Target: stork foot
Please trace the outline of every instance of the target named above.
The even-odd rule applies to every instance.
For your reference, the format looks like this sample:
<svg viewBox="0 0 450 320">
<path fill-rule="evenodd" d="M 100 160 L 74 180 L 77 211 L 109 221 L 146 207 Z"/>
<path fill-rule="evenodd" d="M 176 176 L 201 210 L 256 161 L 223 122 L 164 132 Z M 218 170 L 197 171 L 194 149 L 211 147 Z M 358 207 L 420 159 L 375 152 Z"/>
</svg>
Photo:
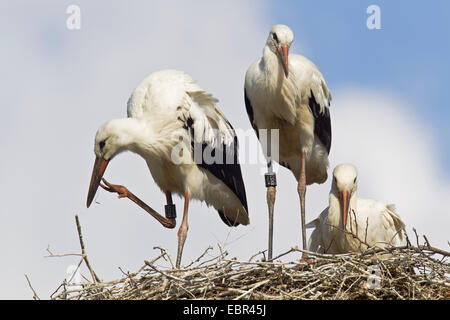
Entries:
<svg viewBox="0 0 450 320">
<path fill-rule="evenodd" d="M 188 225 L 186 224 L 182 224 L 178 232 L 178 247 L 177 251 L 176 268 L 179 269 L 181 264 L 181 260 L 184 246 L 187 236 L 188 229 Z"/>
<path fill-rule="evenodd" d="M 131 194 L 130 192 L 125 186 L 119 185 L 110 184 L 106 179 L 102 178 L 103 183 L 100 183 L 100 185 L 103 189 L 112 193 L 116 193 L 118 194 L 118 198 L 129 198 Z"/>
</svg>

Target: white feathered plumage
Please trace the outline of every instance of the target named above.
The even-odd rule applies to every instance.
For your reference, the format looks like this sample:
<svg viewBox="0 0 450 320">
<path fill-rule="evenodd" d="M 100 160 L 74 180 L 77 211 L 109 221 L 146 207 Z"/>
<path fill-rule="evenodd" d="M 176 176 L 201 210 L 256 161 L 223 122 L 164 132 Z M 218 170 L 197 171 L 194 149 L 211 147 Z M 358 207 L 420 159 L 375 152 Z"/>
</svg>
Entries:
<svg viewBox="0 0 450 320">
<path fill-rule="evenodd" d="M 131 95 L 127 108 L 128 118 L 111 120 L 100 127 L 96 133 L 94 150 L 96 158 L 88 195 L 87 206 L 91 204 L 108 162 L 121 152 L 131 151 L 140 155 L 145 160 L 156 183 L 166 195 L 171 206 L 171 194 L 176 193 L 186 197 L 183 221 L 179 232 L 184 238 L 187 231 L 187 209 L 188 199 L 194 198 L 203 201 L 217 209 L 221 219 L 229 226 L 245 225 L 249 224 L 246 194 L 238 158 L 238 142 L 233 128 L 217 107 L 218 100 L 205 91 L 184 72 L 173 70 L 165 70 L 153 73 L 141 82 Z M 109 187 L 109 191 L 116 192 L 131 199 L 149 212 L 151 211 L 122 186 Z M 173 227 L 173 220 L 169 221 L 157 213 L 151 213 L 155 218 L 166 226 Z M 179 240 L 181 247 L 177 260 L 178 265 L 184 240 Z"/>
<path fill-rule="evenodd" d="M 164 70 L 153 73 L 141 82 L 133 92 L 128 102 L 127 112 L 129 118 L 112 120 L 101 126 L 96 135 L 95 152 L 97 156 L 110 160 L 119 153 L 127 150 L 137 153 L 145 159 L 155 181 L 161 190 L 175 192 L 183 196 L 188 189 L 191 197 L 203 201 L 215 208 L 236 223 L 245 224 L 249 223 L 245 193 L 239 163 L 218 165 L 218 170 L 225 170 L 219 178 L 215 173 L 212 166 L 207 166 L 205 161 L 201 164 L 195 163 L 192 145 L 192 136 L 197 144 L 208 146 L 211 150 L 223 146 L 229 151 L 237 151 L 237 141 L 233 128 L 216 106 L 217 100 L 195 83 L 189 75 L 177 70 Z M 224 183 L 227 178 L 234 177 L 236 182 L 231 184 Z M 101 141 L 106 145 L 100 150 Z M 180 164 L 172 162 L 174 157 Z M 183 141 L 182 149 L 179 141 Z"/>
<path fill-rule="evenodd" d="M 288 53 L 288 74 L 286 78 L 276 46 L 290 46 L 293 40 L 293 33 L 287 26 L 277 25 L 271 29 L 262 57 L 252 64 L 247 71 L 245 81 L 245 92 L 247 103 L 247 111 L 254 130 L 263 129 L 279 129 L 279 162 L 290 169 L 298 181 L 300 174 L 300 158 L 302 151 L 306 151 L 306 176 L 307 184 L 322 183 L 327 180 L 328 156 L 331 144 L 331 128 L 329 114 L 329 107 L 331 99 L 331 94 L 327 87 L 323 76 L 315 64 L 302 55 Z M 275 34 L 278 42 L 272 38 Z"/>
<path fill-rule="evenodd" d="M 331 146 L 331 126 L 329 109 L 331 94 L 319 69 L 308 59 L 300 55 L 288 53 L 294 38 L 292 30 L 284 25 L 275 25 L 271 29 L 263 51 L 263 56 L 252 64 L 247 71 L 245 79 L 245 103 L 250 122 L 259 139 L 259 130 L 264 129 L 272 130 L 277 128 L 279 135 L 278 154 L 271 154 L 269 143 L 261 145 L 268 158 L 268 175 L 272 176 L 271 181 L 275 180 L 271 167 L 271 161 L 275 160 L 290 170 L 298 181 L 298 190 L 301 206 L 303 248 L 306 249 L 305 222 L 305 200 L 306 186 L 315 183 L 322 183 L 327 180 L 328 156 Z M 269 213 L 269 260 L 272 252 L 273 209 L 275 200 L 275 186 L 266 184 Z"/>
<path fill-rule="evenodd" d="M 387 205 L 375 200 L 357 197 L 357 170 L 352 164 L 340 164 L 333 170 L 333 181 L 329 197 L 329 207 L 322 212 L 319 217 L 306 226 L 315 228 L 309 240 L 309 250 L 322 253 L 339 254 L 351 252 L 362 252 L 369 247 L 376 247 L 383 248 L 389 246 L 401 246 L 406 245 L 406 236 L 405 225 L 395 210 L 394 205 Z"/>
</svg>

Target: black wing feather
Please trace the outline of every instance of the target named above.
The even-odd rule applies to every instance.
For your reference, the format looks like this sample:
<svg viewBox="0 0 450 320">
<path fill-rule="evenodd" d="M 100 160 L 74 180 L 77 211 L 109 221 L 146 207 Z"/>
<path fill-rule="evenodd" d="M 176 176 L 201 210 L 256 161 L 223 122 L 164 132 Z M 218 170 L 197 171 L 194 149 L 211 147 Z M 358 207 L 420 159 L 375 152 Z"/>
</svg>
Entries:
<svg viewBox="0 0 450 320">
<path fill-rule="evenodd" d="M 321 113 L 320 110 L 320 106 L 317 102 L 312 91 L 311 90 L 311 95 L 309 99 L 309 106 L 313 114 L 315 121 L 314 134 L 318 137 L 322 144 L 326 147 L 328 154 L 330 153 L 332 137 L 331 128 L 331 124 L 329 108 L 325 106 L 325 110 Z"/>
<path fill-rule="evenodd" d="M 221 163 L 215 163 L 209 164 L 202 160 L 201 163 L 196 164 L 200 167 L 207 170 L 226 185 L 238 198 L 248 214 L 248 210 L 245 187 L 242 176 L 241 168 L 238 159 L 238 142 L 236 134 L 234 137 L 234 142 L 228 147 L 224 144 L 211 149 L 211 155 L 215 157 L 218 151 L 223 157 Z M 193 120 L 189 117 L 185 123 L 185 128 L 190 132 L 191 138 L 191 146 L 193 150 L 197 150 L 196 147 L 199 143 L 195 141 L 194 136 Z M 229 226 L 239 226 L 238 222 L 226 217 L 222 211 L 218 210 L 219 215 L 223 222 Z M 203 156 L 205 148 L 212 148 L 205 143 L 202 143 L 201 149 Z M 228 154 L 228 162 L 230 162 L 230 155 L 232 152 L 232 162 L 227 164 L 227 152 Z M 234 130 L 230 123 L 228 122 L 233 131 L 234 134 Z"/>
<path fill-rule="evenodd" d="M 253 108 L 249 99 L 246 92 L 246 89 L 244 89 L 244 94 L 246 110 L 251 124 L 253 129 L 254 129 L 256 134 L 259 140 L 259 134 L 258 129 L 255 123 L 254 119 L 254 115 Z"/>
</svg>

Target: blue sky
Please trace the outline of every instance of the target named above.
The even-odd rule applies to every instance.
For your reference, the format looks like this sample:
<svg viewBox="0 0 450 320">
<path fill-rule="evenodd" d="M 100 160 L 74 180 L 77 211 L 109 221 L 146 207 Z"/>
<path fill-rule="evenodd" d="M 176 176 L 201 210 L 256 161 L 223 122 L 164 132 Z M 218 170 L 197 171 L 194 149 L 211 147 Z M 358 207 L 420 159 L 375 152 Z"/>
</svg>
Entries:
<svg viewBox="0 0 450 320">
<path fill-rule="evenodd" d="M 268 13 L 267 26 L 277 23 L 289 24 L 295 31 L 295 35 L 307 48 L 295 47 L 296 51 L 309 57 L 318 65 L 331 88 L 352 85 L 381 90 L 403 97 L 433 130 L 440 149 L 440 164 L 450 177 L 450 113 L 448 93 L 448 81 L 450 73 L 450 43 L 449 39 L 450 29 L 450 2 L 445 0 L 421 1 L 370 1 L 356 0 L 334 1 L 283 1 L 269 2 L 271 8 Z M 381 8 L 381 30 L 369 30 L 366 26 L 366 8 L 373 3 Z"/>
</svg>

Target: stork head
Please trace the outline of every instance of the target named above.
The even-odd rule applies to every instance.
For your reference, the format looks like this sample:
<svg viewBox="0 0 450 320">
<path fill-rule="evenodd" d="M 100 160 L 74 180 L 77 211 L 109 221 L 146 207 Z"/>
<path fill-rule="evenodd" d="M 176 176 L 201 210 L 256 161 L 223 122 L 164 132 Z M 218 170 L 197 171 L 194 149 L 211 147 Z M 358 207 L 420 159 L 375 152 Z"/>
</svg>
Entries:
<svg viewBox="0 0 450 320">
<path fill-rule="evenodd" d="M 336 166 L 333 172 L 332 193 L 339 199 L 341 210 L 342 223 L 345 228 L 347 222 L 347 218 L 349 214 L 350 206 L 350 200 L 352 196 L 356 193 L 357 187 L 357 171 L 356 167 L 351 164 L 341 164 Z"/>
<path fill-rule="evenodd" d="M 294 35 L 292 31 L 288 26 L 279 24 L 280 25 L 275 25 L 271 28 L 266 44 L 270 49 L 273 52 L 277 55 L 283 68 L 286 78 L 288 77 L 289 71 L 288 59 L 289 49 L 294 39 Z"/>
<path fill-rule="evenodd" d="M 127 132 L 125 123 L 127 119 L 116 119 L 108 122 L 101 126 L 97 131 L 95 139 L 94 150 L 96 157 L 92 173 L 87 200 L 87 207 L 89 207 L 92 202 L 104 173 L 109 162 L 112 158 L 121 152 L 126 150 L 130 142 L 129 136 Z"/>
</svg>

